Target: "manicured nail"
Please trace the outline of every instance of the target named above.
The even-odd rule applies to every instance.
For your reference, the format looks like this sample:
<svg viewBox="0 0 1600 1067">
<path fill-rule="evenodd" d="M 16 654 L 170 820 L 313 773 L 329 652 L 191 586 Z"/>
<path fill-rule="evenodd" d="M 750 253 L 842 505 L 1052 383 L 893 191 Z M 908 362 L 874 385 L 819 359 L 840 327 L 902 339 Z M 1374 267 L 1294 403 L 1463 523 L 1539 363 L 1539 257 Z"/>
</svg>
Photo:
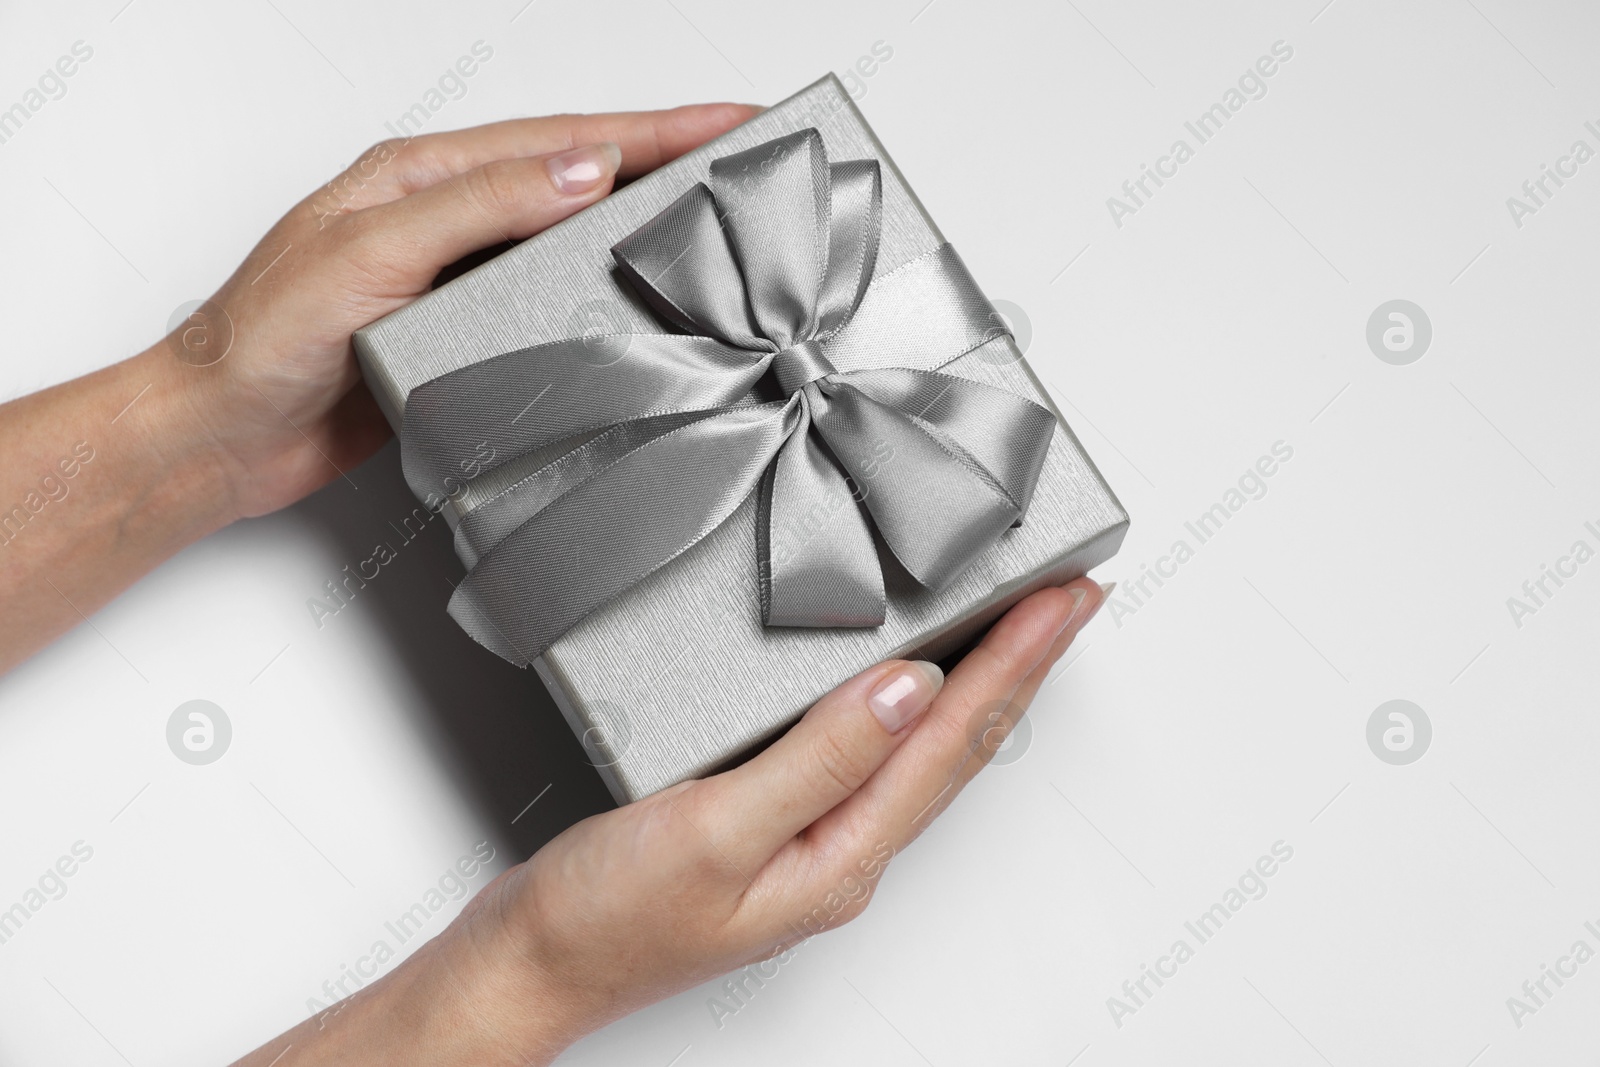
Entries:
<svg viewBox="0 0 1600 1067">
<path fill-rule="evenodd" d="M 1086 626 L 1109 600 L 1117 584 L 1115 581 L 1110 583 L 1101 583 L 1102 596 L 1082 621 L 1081 625 Z"/>
<path fill-rule="evenodd" d="M 1071 609 L 1058 629 L 1058 634 L 1065 631 L 1078 616 L 1086 599 L 1086 590 L 1075 586 L 1068 590 L 1072 600 Z"/>
<path fill-rule="evenodd" d="M 553 183 L 560 192 L 570 195 L 587 193 L 615 175 L 621 161 L 621 151 L 617 144 L 608 142 L 576 148 L 552 157 L 546 161 Z"/>
<path fill-rule="evenodd" d="M 868 698 L 868 705 L 886 731 L 896 733 L 928 707 L 944 683 L 944 674 L 938 666 L 930 662 L 914 661 L 894 672 L 880 682 Z"/>
</svg>

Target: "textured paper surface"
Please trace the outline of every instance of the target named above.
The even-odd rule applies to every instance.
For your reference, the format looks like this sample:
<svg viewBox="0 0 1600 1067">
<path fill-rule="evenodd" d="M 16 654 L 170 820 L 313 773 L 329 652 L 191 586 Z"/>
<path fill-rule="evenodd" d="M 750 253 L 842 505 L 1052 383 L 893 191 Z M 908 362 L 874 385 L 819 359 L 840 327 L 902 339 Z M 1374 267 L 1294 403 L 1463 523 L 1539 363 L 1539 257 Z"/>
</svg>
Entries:
<svg viewBox="0 0 1600 1067">
<path fill-rule="evenodd" d="M 885 555 L 890 603 L 886 622 L 878 628 L 817 630 L 762 627 L 757 599 L 754 499 L 699 544 L 561 637 L 535 666 L 621 803 L 728 764 L 778 734 L 823 693 L 876 661 L 901 656 L 936 658 L 954 650 L 1027 593 L 1080 576 L 1115 553 L 1128 526 L 1126 513 L 1062 420 L 1023 526 L 1009 532 L 949 588 L 936 596 L 918 587 Z M 883 224 L 876 274 L 883 275 L 945 241 L 832 74 L 747 123 L 356 334 L 356 350 L 368 381 L 396 429 L 410 388 L 444 372 L 509 350 L 583 333 L 587 309 L 601 303 L 615 328 L 657 333 L 663 328 L 613 270 L 609 248 L 706 175 L 711 160 L 808 126 L 820 129 L 831 159 L 877 158 L 883 166 Z M 1056 410 L 1009 338 L 1002 335 L 941 370 L 1013 390 Z M 521 473 L 510 464 L 459 499 L 462 510 Z"/>
</svg>

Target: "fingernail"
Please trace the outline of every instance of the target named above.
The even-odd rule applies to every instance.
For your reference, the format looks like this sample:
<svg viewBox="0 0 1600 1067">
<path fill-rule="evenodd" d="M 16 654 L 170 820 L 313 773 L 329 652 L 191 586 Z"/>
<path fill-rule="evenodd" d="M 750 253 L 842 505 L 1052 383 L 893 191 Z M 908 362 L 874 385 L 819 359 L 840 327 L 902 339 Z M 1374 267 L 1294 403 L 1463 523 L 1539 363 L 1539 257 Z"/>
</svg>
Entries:
<svg viewBox="0 0 1600 1067">
<path fill-rule="evenodd" d="M 1072 599 L 1071 609 L 1058 629 L 1058 634 L 1065 631 L 1079 615 L 1086 597 L 1086 590 L 1081 587 L 1073 587 L 1068 590 Z"/>
<path fill-rule="evenodd" d="M 915 661 L 892 673 L 878 684 L 868 698 L 868 705 L 886 731 L 896 733 L 928 707 L 944 683 L 944 674 L 938 666 L 930 662 Z"/>
<path fill-rule="evenodd" d="M 1115 581 L 1110 583 L 1101 583 L 1101 589 L 1102 595 L 1095 605 L 1083 619 L 1081 625 L 1086 626 L 1109 600 L 1117 584 Z"/>
<path fill-rule="evenodd" d="M 576 148 L 549 158 L 547 163 L 553 183 L 560 192 L 570 195 L 587 193 L 613 176 L 620 165 L 621 151 L 617 144 L 608 142 Z"/>
</svg>

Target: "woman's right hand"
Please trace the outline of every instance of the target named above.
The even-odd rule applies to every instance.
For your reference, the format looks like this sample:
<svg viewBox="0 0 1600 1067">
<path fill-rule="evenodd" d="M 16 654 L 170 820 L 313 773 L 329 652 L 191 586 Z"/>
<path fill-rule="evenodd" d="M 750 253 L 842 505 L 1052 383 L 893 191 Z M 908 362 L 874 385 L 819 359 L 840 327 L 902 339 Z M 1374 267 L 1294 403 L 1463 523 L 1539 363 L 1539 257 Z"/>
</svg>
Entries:
<svg viewBox="0 0 1600 1067">
<path fill-rule="evenodd" d="M 560 1020 L 525 1043 L 507 1045 L 507 1063 L 541 1062 L 575 1039 L 637 1009 L 750 963 L 767 959 L 826 929 L 846 923 L 863 911 L 890 860 L 918 836 L 996 752 L 1070 642 L 1103 602 L 1102 587 L 1084 579 L 1032 595 L 1012 609 L 946 679 L 934 664 L 894 661 L 872 667 L 823 698 L 785 736 L 736 770 L 680 785 L 577 824 L 489 885 L 445 936 L 515 980 L 493 1010 L 494 1029 L 507 1038 L 534 1017 Z"/>
<path fill-rule="evenodd" d="M 579 1038 L 630 1012 L 748 964 L 765 960 L 862 913 L 891 858 L 918 836 L 998 750 L 1062 654 L 1104 601 L 1105 591 L 1089 578 L 1030 595 L 1008 612 L 946 678 L 931 664 L 892 660 L 869 669 L 822 698 L 785 736 L 735 770 L 680 785 L 575 825 L 485 887 L 446 930 L 381 980 L 250 1054 L 238 1067 L 301 1067 L 312 1064 L 450 1064 L 515 1067 L 548 1063 Z"/>
</svg>

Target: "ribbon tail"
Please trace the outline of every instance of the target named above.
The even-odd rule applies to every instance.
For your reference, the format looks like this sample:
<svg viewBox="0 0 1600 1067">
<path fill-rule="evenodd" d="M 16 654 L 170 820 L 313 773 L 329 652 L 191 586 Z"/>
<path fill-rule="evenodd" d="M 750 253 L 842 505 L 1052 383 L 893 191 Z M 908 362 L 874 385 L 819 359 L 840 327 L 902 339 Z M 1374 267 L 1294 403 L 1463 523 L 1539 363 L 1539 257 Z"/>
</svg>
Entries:
<svg viewBox="0 0 1600 1067">
<path fill-rule="evenodd" d="M 608 428 L 483 500 L 460 517 L 455 530 L 454 545 L 458 556 L 470 570 L 503 539 L 561 496 L 656 437 L 707 417 L 711 412 L 695 411 L 633 420 Z"/>
<path fill-rule="evenodd" d="M 511 662 L 525 666 L 594 611 L 648 577 L 722 525 L 754 488 L 795 423 L 793 405 L 767 404 L 730 409 L 654 437 L 558 497 L 501 540 L 475 566 L 450 599 L 450 613 L 473 638 Z"/>
<path fill-rule="evenodd" d="M 809 432 L 808 390 L 798 399 L 799 421 L 761 482 L 758 538 L 763 619 L 766 625 L 805 627 L 864 627 L 880 625 L 885 620 L 886 596 L 876 549 L 854 487 Z"/>
<path fill-rule="evenodd" d="M 684 411 L 721 409 L 739 400 L 759 380 L 770 359 L 705 337 L 664 334 L 616 334 L 609 338 L 616 343 L 597 347 L 591 338 L 573 338 L 516 350 L 445 373 L 414 388 L 407 398 L 400 436 L 403 472 L 414 493 L 421 499 L 454 494 L 451 488 L 544 448 L 566 450 L 563 445 L 627 420 Z"/>
</svg>

